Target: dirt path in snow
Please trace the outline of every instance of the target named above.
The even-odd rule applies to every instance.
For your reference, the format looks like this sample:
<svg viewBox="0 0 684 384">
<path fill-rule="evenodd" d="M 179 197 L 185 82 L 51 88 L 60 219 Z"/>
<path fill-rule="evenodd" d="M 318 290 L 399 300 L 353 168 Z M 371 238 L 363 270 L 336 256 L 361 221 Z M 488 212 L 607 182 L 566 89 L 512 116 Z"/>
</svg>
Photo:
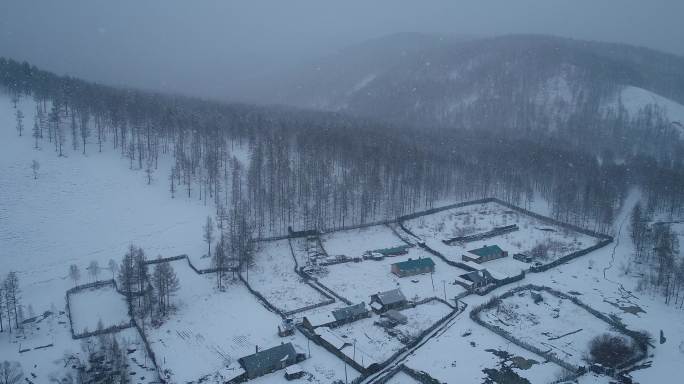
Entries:
<svg viewBox="0 0 684 384">
<path fill-rule="evenodd" d="M 619 292 L 624 299 L 631 298 L 638 299 L 632 292 L 628 290 L 619 282 L 608 278 L 607 272 L 613 268 L 615 263 L 615 256 L 621 241 L 623 241 L 622 237 L 627 235 L 622 233 L 625 225 L 630 218 L 630 213 L 633 208 L 640 200 L 640 194 L 636 191 L 632 191 L 627 198 L 620 214 L 623 217 L 619 220 L 620 224 L 614 238 L 615 242 L 611 254 L 611 258 L 608 265 L 603 268 L 603 276 L 605 280 L 618 286 Z M 624 239 L 624 241 L 629 241 L 629 239 Z"/>
</svg>

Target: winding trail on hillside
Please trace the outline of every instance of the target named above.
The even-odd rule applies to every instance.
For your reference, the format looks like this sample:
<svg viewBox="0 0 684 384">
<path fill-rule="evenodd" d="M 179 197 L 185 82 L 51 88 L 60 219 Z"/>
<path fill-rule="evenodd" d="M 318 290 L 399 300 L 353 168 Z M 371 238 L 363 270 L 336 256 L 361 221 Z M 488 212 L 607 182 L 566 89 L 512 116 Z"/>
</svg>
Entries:
<svg viewBox="0 0 684 384">
<path fill-rule="evenodd" d="M 636 191 L 632 191 L 627 198 L 620 214 L 621 217 L 619 221 L 620 223 L 614 238 L 615 242 L 611 254 L 611 258 L 608 265 L 603 268 L 603 276 L 605 280 L 618 286 L 619 291 L 623 297 L 630 297 L 635 299 L 639 299 L 632 292 L 628 290 L 618 281 L 608 278 L 607 273 L 610 270 L 614 267 L 616 253 L 623 236 L 623 229 L 625 224 L 629 220 L 631 209 L 640 201 L 640 194 Z"/>
</svg>

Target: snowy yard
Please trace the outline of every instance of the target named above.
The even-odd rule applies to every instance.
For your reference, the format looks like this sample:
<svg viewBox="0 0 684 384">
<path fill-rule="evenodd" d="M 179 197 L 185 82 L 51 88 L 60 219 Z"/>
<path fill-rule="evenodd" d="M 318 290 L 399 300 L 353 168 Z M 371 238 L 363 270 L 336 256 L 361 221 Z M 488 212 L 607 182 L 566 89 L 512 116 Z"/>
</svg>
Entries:
<svg viewBox="0 0 684 384">
<path fill-rule="evenodd" d="M 576 366 L 588 365 L 585 359 L 588 357 L 589 344 L 592 339 L 604 333 L 619 336 L 608 323 L 596 317 L 583 308 L 566 299 L 554 295 L 542 290 L 523 290 L 501 300 L 501 303 L 492 308 L 483 309 L 480 313 L 480 318 L 487 323 L 501 328 L 515 338 L 542 350 L 547 351 L 562 360 Z"/>
<path fill-rule="evenodd" d="M 466 291 L 463 287 L 454 283 L 455 277 L 466 272 L 466 271 L 448 265 L 438 258 L 417 247 L 409 249 L 408 255 L 389 257 L 379 261 L 367 260 L 358 263 L 352 262 L 327 266 L 328 274 L 319 277 L 320 282 L 340 295 L 354 302 L 364 301 L 368 303 L 372 294 L 397 288 L 401 288 L 407 299 L 418 300 L 433 297 L 439 297 L 444 299 L 445 293 L 449 302 L 453 304 L 452 298 Z M 403 277 L 399 277 L 391 272 L 391 264 L 421 257 L 431 257 L 435 264 L 435 273 Z"/>
<path fill-rule="evenodd" d="M 110 284 L 95 288 L 90 288 L 69 294 L 70 304 L 70 316 L 73 326 L 74 331 L 77 335 L 83 333 L 96 331 L 100 325 L 104 329 L 116 326 L 122 326 L 130 324 L 130 317 L 128 313 L 128 308 L 125 297 L 117 292 L 113 284 Z"/>
<path fill-rule="evenodd" d="M 258 243 L 254 258 L 255 265 L 249 272 L 249 283 L 253 289 L 260 293 L 274 306 L 284 312 L 292 311 L 328 300 L 324 295 L 303 282 L 299 275 L 295 271 L 295 263 L 287 240 L 277 240 Z"/>
<path fill-rule="evenodd" d="M 39 384 L 53 382 L 62 378 L 67 374 L 65 367 L 71 356 L 82 360 L 86 357 L 81 346 L 88 340 L 95 340 L 95 338 L 78 340 L 72 339 L 69 329 L 69 321 L 66 313 L 56 311 L 53 307 L 52 311 L 37 316 L 35 320 L 25 325 L 21 332 L 8 333 L 7 331 L 0 333 L 0 355 L 3 360 L 15 361 L 21 363 L 26 379 L 21 382 L 28 384 Z M 154 369 L 149 359 L 145 358 L 143 343 L 134 327 L 115 333 L 118 342 L 123 348 L 132 350 L 128 355 L 128 364 L 136 383 L 144 384 L 153 382 L 155 378 Z"/>
<path fill-rule="evenodd" d="M 451 326 L 447 328 L 445 332 L 432 339 L 407 359 L 405 364 L 412 369 L 426 372 L 436 379 L 446 383 L 454 382 L 454 378 L 458 378 L 458 383 L 471 384 L 482 384 L 489 376 L 485 371 L 494 374 L 505 366 L 510 368 L 517 375 L 528 380 L 532 383 L 547 383 L 553 381 L 558 373 L 563 371 L 561 367 L 550 362 L 546 362 L 534 354 L 516 346 L 504 339 L 473 322 L 465 313 L 456 318 Z"/>
<path fill-rule="evenodd" d="M 406 221 L 405 225 L 411 232 L 424 239 L 429 246 L 442 254 L 449 260 L 461 262 L 463 254 L 470 250 L 489 245 L 497 245 L 508 253 L 508 257 L 483 263 L 484 266 L 504 276 L 515 276 L 532 265 L 512 258 L 517 252 L 532 256 L 532 250 L 538 246 L 545 248 L 544 255 L 533 260 L 545 264 L 576 251 L 595 245 L 599 239 L 555 225 L 551 225 L 533 217 L 512 210 L 495 202 L 476 204 L 448 210 Z M 449 245 L 442 241 L 456 237 L 484 233 L 495 228 L 514 224 L 518 225 L 518 230 L 485 239 L 461 243 L 455 242 Z"/>
<path fill-rule="evenodd" d="M 253 297 L 242 283 L 235 281 L 227 286 L 224 293 L 216 290 L 213 275 L 197 275 L 182 261 L 172 263 L 180 281 L 181 288 L 174 300 L 178 308 L 161 327 L 150 329 L 149 340 L 163 370 L 168 370 L 172 383 L 182 383 L 199 380 L 206 377 L 211 378 L 210 383 L 231 378 L 243 372 L 237 359 L 255 352 L 257 346 L 262 350 L 290 341 L 298 352 L 307 354 L 308 346 L 306 338 L 300 334 L 283 338 L 277 336 L 277 327 L 282 321 L 276 314 L 267 310 Z M 337 358 L 326 351 L 312 346 L 312 358 L 299 364 L 312 375 L 311 379 L 313 383 L 329 384 L 342 373 L 343 366 L 337 362 Z M 280 371 L 254 381 L 258 383 L 278 383 L 284 380 Z M 351 369 L 349 375 L 359 375 Z"/>
<path fill-rule="evenodd" d="M 365 252 L 379 249 L 390 248 L 405 245 L 404 241 L 400 238 L 386 225 L 376 225 L 374 226 L 328 233 L 321 236 L 322 243 L 328 255 L 344 255 L 351 258 L 358 257 L 362 257 Z"/>
<path fill-rule="evenodd" d="M 410 376 L 402 371 L 398 371 L 389 381 L 388 379 L 387 384 L 420 384 L 420 382 L 414 379 Z"/>
<path fill-rule="evenodd" d="M 398 351 L 410 340 L 417 338 L 422 333 L 451 312 L 451 308 L 441 302 L 435 301 L 399 311 L 407 318 L 407 324 L 399 324 L 391 328 L 385 328 L 375 323 L 383 319 L 376 315 L 331 329 L 324 327 L 316 330 L 325 339 L 334 345 L 338 346 L 343 353 L 364 367 L 369 367 L 374 364 L 379 364 L 385 361 Z"/>
</svg>

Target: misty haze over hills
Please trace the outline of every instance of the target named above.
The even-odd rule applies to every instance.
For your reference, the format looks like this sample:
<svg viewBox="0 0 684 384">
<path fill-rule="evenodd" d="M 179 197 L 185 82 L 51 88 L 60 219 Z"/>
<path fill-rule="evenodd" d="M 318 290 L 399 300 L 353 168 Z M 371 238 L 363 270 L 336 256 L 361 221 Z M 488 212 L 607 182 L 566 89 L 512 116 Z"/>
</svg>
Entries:
<svg viewBox="0 0 684 384">
<path fill-rule="evenodd" d="M 628 87 L 637 87 L 680 103 L 684 102 L 684 57 L 677 56 L 625 45 L 581 41 L 553 37 L 522 35 L 483 39 L 479 38 L 462 39 L 420 34 L 398 34 L 370 41 L 344 50 L 292 71 L 280 73 L 266 81 L 266 86 L 252 99 L 319 109 L 339 111 L 398 122 L 459 128 L 508 128 L 515 125 L 533 130 L 552 129 L 566 124 L 570 118 L 602 105 L 616 106 L 621 91 Z"/>
<path fill-rule="evenodd" d="M 185 1 L 25 0 L 0 2 L 0 383 L 5 384 L 299 384 L 644 384 L 668 382 L 682 373 L 684 357 L 684 79 L 684 3 L 672 0 L 637 1 L 473 0 L 417 2 L 405 0 L 327 2 L 316 0 Z"/>
</svg>

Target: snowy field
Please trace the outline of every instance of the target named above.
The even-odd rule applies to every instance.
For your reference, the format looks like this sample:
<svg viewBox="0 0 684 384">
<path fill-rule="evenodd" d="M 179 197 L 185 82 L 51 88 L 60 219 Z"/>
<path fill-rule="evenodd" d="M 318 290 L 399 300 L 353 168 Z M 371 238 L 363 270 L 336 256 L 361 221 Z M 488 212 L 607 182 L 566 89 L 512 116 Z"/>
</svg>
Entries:
<svg viewBox="0 0 684 384">
<path fill-rule="evenodd" d="M 512 259 L 512 255 L 518 253 L 530 255 L 533 248 L 541 244 L 548 246 L 546 257 L 535 260 L 545 264 L 573 252 L 595 245 L 599 239 L 554 225 L 550 225 L 530 216 L 509 209 L 495 202 L 481 204 L 477 204 L 443 211 L 407 221 L 405 225 L 411 232 L 424 239 L 429 246 L 453 261 L 462 261 L 462 255 L 468 251 L 487 245 L 496 245 L 509 253 L 508 257 L 483 263 L 485 267 L 504 276 L 515 276 L 532 265 Z M 462 243 L 443 244 L 442 240 L 491 231 L 494 227 L 518 224 L 519 230 L 482 240 Z"/>
<path fill-rule="evenodd" d="M 514 345 L 473 322 L 466 314 L 462 314 L 438 337 L 432 339 L 408 358 L 405 364 L 412 369 L 425 371 L 434 378 L 447 383 L 456 382 L 466 384 L 476 384 L 487 383 L 485 370 L 500 370 L 503 365 L 510 367 L 517 375 L 528 380 L 532 383 L 548 383 L 555 379 L 557 374 L 563 371 L 561 367 L 545 361 L 539 357 L 525 350 Z M 509 354 L 504 356 L 502 352 Z"/>
<path fill-rule="evenodd" d="M 82 360 L 86 357 L 82 348 L 89 339 L 77 340 L 72 339 L 69 329 L 68 317 L 66 313 L 57 311 L 53 308 L 46 316 L 40 315 L 35 321 L 25 325 L 21 332 L 11 334 L 6 331 L 0 334 L 0 359 L 19 362 L 22 366 L 25 379 L 21 383 L 30 384 L 37 384 L 57 382 L 66 376 L 67 372 L 65 368 L 71 356 Z M 132 327 L 115 334 L 118 342 L 122 348 L 132 350 L 127 355 L 129 360 L 128 365 L 135 383 L 145 384 L 155 382 L 154 368 L 149 359 L 145 358 L 144 348 L 137 331 Z"/>
<path fill-rule="evenodd" d="M 410 376 L 402 371 L 398 371 L 389 381 L 388 379 L 387 384 L 420 384 L 420 382 L 414 379 Z"/>
<path fill-rule="evenodd" d="M 616 336 L 621 335 L 613 331 L 610 325 L 569 300 L 561 298 L 544 291 L 536 291 L 524 290 L 502 300 L 500 304 L 493 308 L 484 309 L 480 313 L 480 318 L 487 323 L 501 328 L 515 338 L 554 355 L 561 360 L 577 366 L 589 365 L 585 360 L 588 355 L 590 341 L 597 336 L 606 333 Z M 531 291 L 540 294 L 543 301 L 535 304 Z"/>
<path fill-rule="evenodd" d="M 94 259 L 104 269 L 110 259 L 120 261 L 130 243 L 142 247 L 151 259 L 158 255 L 171 256 L 184 253 L 196 257 L 207 251 L 202 239 L 202 228 L 207 216 L 214 213 L 213 208 L 195 197 L 189 199 L 180 194 L 171 200 L 166 179 L 170 165 L 162 158 L 154 175 L 152 184 L 148 185 L 143 171 L 131 171 L 119 152 L 111 149 L 111 143 L 104 144 L 102 153 L 98 153 L 96 144 L 89 145 L 87 155 L 65 147 L 65 157 L 58 157 L 50 143 L 45 139 L 37 151 L 30 135 L 35 108 L 34 103 L 24 98 L 18 105 L 26 116 L 24 124 L 27 128 L 24 137 L 18 137 L 15 127 L 14 112 L 9 97 L 0 94 L 0 197 L 0 257 L 6 270 L 14 270 L 18 272 L 24 296 L 29 298 L 36 311 L 48 309 L 52 303 L 62 308 L 64 301 L 64 292 L 74 284 L 67 279 L 69 264 L 76 264 L 82 271 L 82 283 L 87 282 L 86 266 Z M 34 180 L 30 166 L 34 159 L 40 163 L 38 178 Z M 99 278 L 108 278 L 109 271 L 103 270 Z"/>
<path fill-rule="evenodd" d="M 374 364 L 381 364 L 402 348 L 408 341 L 419 337 L 421 333 L 449 314 L 453 309 L 440 302 L 432 302 L 399 311 L 408 318 L 407 324 L 401 324 L 387 329 L 376 324 L 382 318 L 376 315 L 331 329 L 324 327 L 316 330 L 327 340 L 332 344 L 341 346 L 340 351 L 361 365 L 367 368 Z"/>
<path fill-rule="evenodd" d="M 249 270 L 249 283 L 253 289 L 259 292 L 275 307 L 285 312 L 291 311 L 328 300 L 324 295 L 303 282 L 299 275 L 295 271 L 295 263 L 287 240 L 278 240 L 258 243 L 254 258 L 255 266 Z"/>
<path fill-rule="evenodd" d="M 235 281 L 227 286 L 224 293 L 216 290 L 213 275 L 197 275 L 183 262 L 172 262 L 180 281 L 181 289 L 174 300 L 177 309 L 161 327 L 151 329 L 149 338 L 162 369 L 168 370 L 172 383 L 185 383 L 205 378 L 209 383 L 220 382 L 240 374 L 242 370 L 238 362 L 239 358 L 254 353 L 257 346 L 264 349 L 278 345 L 282 342 L 292 342 L 298 352 L 307 353 L 308 341 L 300 334 L 284 338 L 277 337 L 277 327 L 281 321 L 277 315 L 265 309 L 248 291 L 241 282 Z M 338 363 L 337 358 L 323 349 L 312 346 L 312 358 L 300 363 L 313 383 L 330 383 L 342 373 L 343 365 Z M 282 371 L 255 380 L 259 383 L 282 383 Z M 349 370 L 355 376 L 359 374 Z"/>
<path fill-rule="evenodd" d="M 369 301 L 372 294 L 393 289 L 400 288 L 406 297 L 411 300 L 418 300 L 433 297 L 438 297 L 444 299 L 445 293 L 449 302 L 453 304 L 452 298 L 466 291 L 463 287 L 454 283 L 455 277 L 466 272 L 466 271 L 450 266 L 437 257 L 430 255 L 419 247 L 410 248 L 407 255 L 386 258 L 380 261 L 366 260 L 357 263 L 353 262 L 327 266 L 327 274 L 319 277 L 320 282 L 337 293 L 353 302 Z M 417 259 L 421 257 L 431 257 L 435 264 L 435 273 L 403 277 L 397 276 L 391 272 L 391 264 L 408 260 L 410 258 Z"/>
<path fill-rule="evenodd" d="M 401 313 L 406 316 L 408 320 L 407 324 L 403 324 L 397 325 L 394 329 L 399 332 L 404 336 L 411 339 L 418 338 L 421 333 L 446 316 L 454 310 L 440 301 L 431 301 L 427 303 L 421 304 L 415 307 L 402 310 Z"/>
<path fill-rule="evenodd" d="M 663 111 L 666 118 L 673 122 L 678 122 L 684 125 L 684 105 L 647 90 L 640 88 L 631 86 L 627 86 L 620 92 L 614 100 L 605 106 L 615 109 L 621 104 L 633 119 L 638 112 L 644 109 L 648 106 L 656 106 Z M 680 127 L 680 134 L 684 139 L 684 128 Z"/>
<path fill-rule="evenodd" d="M 405 245 L 405 243 L 397 236 L 393 232 L 387 225 L 377 225 L 374 226 L 328 233 L 321 236 L 322 243 L 328 255 L 344 255 L 348 257 L 362 257 L 365 252 L 379 249 L 390 248 Z"/>
<path fill-rule="evenodd" d="M 81 334 L 98 330 L 100 323 L 103 329 L 115 326 L 121 326 L 130 324 L 130 319 L 126 302 L 125 297 L 117 292 L 113 284 L 95 288 L 91 288 L 73 293 L 69 295 L 70 301 L 70 314 L 75 334 Z"/>
</svg>

